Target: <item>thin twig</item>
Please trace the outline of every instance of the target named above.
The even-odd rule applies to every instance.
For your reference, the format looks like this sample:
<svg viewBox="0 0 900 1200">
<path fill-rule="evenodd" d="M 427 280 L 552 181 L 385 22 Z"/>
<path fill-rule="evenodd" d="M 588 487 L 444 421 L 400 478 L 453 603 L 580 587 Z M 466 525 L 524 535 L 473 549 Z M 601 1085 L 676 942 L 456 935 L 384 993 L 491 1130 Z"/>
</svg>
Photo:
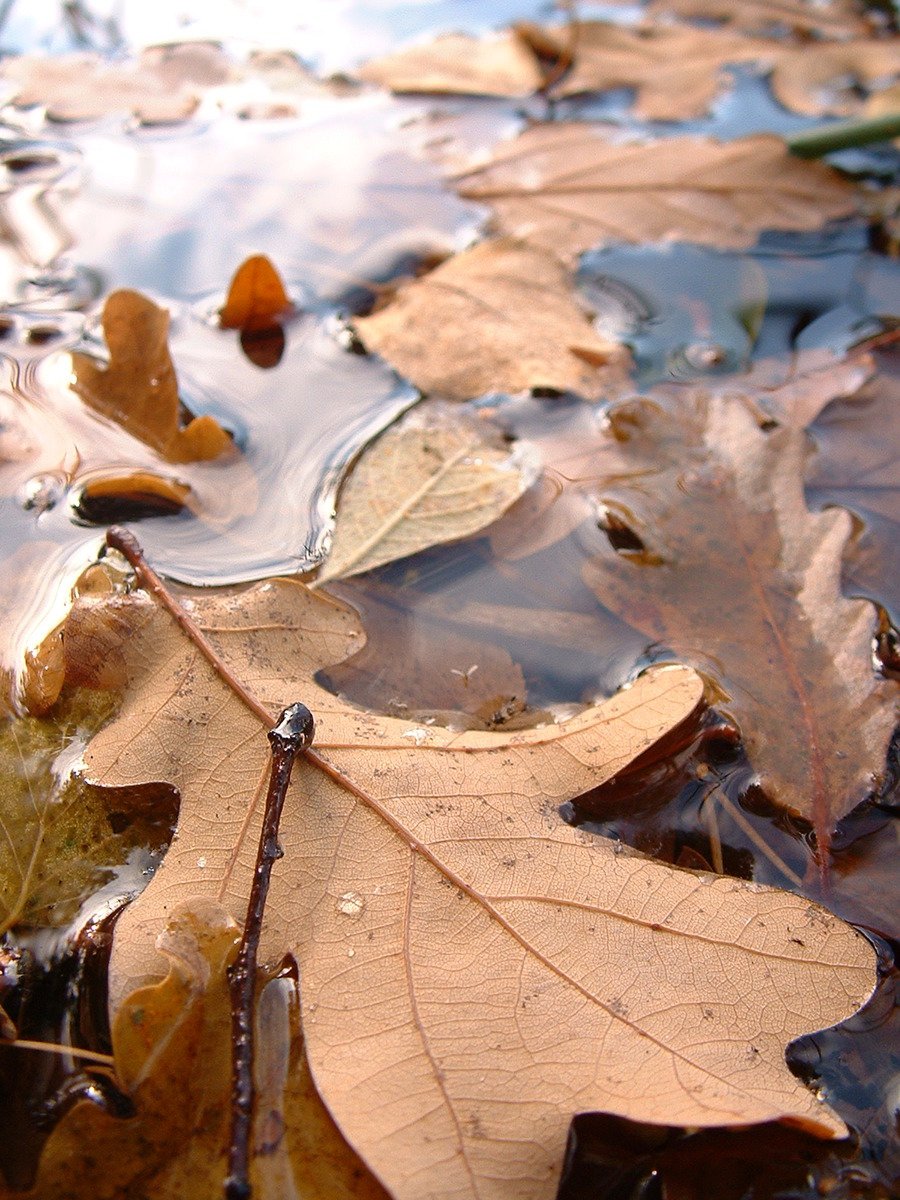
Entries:
<svg viewBox="0 0 900 1200">
<path fill-rule="evenodd" d="M 258 852 L 241 943 L 236 960 L 229 972 L 232 1018 L 232 1119 L 229 1152 L 229 1172 L 224 1185 L 225 1200 L 248 1200 L 251 1194 L 249 1179 L 250 1140 L 254 1094 L 253 1075 L 253 1007 L 258 948 L 272 867 L 283 852 L 278 841 L 279 822 L 295 758 L 311 744 L 314 732 L 314 719 L 304 704 L 297 703 L 284 710 L 275 726 L 269 733 L 272 763 Z"/>
<path fill-rule="evenodd" d="M 709 798 L 713 803 L 716 799 L 732 819 L 763 855 L 789 880 L 797 887 L 802 887 L 803 881 L 773 849 L 767 844 L 765 840 L 745 817 L 727 795 L 722 786 L 718 784 L 709 791 Z"/>
<path fill-rule="evenodd" d="M 36 1041 L 28 1039 L 16 1038 L 12 1040 L 0 1040 L 0 1047 L 16 1048 L 58 1054 L 64 1054 L 76 1058 L 114 1068 L 115 1064 L 113 1056 L 103 1053 L 84 1049 L 59 1043 Z"/>
<path fill-rule="evenodd" d="M 272 728 L 275 717 L 243 684 L 231 671 L 212 646 L 204 633 L 166 587 L 160 577 L 148 563 L 136 538 L 125 527 L 113 526 L 106 532 L 106 545 L 123 555 L 135 571 L 138 580 L 172 617 L 220 677 L 261 721 L 266 728 Z"/>
</svg>

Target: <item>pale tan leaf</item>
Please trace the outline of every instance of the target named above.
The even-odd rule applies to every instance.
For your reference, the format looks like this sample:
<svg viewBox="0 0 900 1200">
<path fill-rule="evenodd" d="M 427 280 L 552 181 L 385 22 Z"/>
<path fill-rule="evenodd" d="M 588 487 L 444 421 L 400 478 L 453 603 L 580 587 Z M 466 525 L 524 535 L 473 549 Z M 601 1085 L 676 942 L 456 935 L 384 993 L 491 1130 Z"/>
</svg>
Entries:
<svg viewBox="0 0 900 1200">
<path fill-rule="evenodd" d="M 274 963 L 289 951 L 300 964 L 305 1037 L 316 1085 L 347 1138 L 398 1200 L 479 1196 L 484 1200 L 549 1200 L 555 1193 L 570 1115 L 597 1107 L 647 1121 L 707 1126 L 786 1118 L 827 1136 L 844 1132 L 840 1120 L 785 1070 L 783 1046 L 802 1031 L 845 1018 L 872 988 L 874 952 L 860 936 L 805 900 L 724 878 L 699 877 L 647 861 L 561 823 L 560 803 L 619 771 L 694 710 L 701 694 L 700 679 L 680 666 L 651 671 L 626 690 L 559 725 L 513 733 L 453 732 L 355 711 L 315 683 L 316 667 L 358 648 L 362 635 L 348 610 L 290 581 L 273 580 L 229 596 L 195 595 L 186 604 L 218 652 L 264 705 L 274 710 L 301 697 L 317 718 L 316 752 L 296 767 L 280 833 L 285 856 L 275 865 L 261 950 Z M 153 943 L 183 895 L 212 895 L 241 917 L 253 869 L 268 751 L 260 722 L 167 615 L 139 594 L 106 605 L 79 601 L 67 633 L 68 652 L 102 661 L 117 642 L 132 674 L 121 715 L 87 750 L 89 772 L 109 785 L 165 777 L 182 794 L 178 833 L 158 873 L 117 925 L 110 978 L 113 1011 L 118 1013 L 130 992 L 164 974 Z"/>
<path fill-rule="evenodd" d="M 422 278 L 402 288 L 384 308 L 355 322 L 360 335 L 369 348 L 378 352 L 422 391 L 465 400 L 493 391 L 513 392 L 538 387 L 576 391 L 592 399 L 623 380 L 628 360 L 627 351 L 597 334 L 573 295 L 570 274 L 550 253 L 506 239 L 485 242 L 452 258 Z"/>
<path fill-rule="evenodd" d="M 761 33 L 795 31 L 809 33 L 823 37 L 842 39 L 866 34 L 873 30 L 870 21 L 855 0 L 651 0 L 646 12 L 652 16 L 675 14 L 682 17 L 720 20 L 746 32 Z"/>
<path fill-rule="evenodd" d="M 498 150 L 487 163 L 455 176 L 460 196 L 490 204 L 499 230 L 570 257 L 605 241 L 689 240 L 726 249 L 750 246 L 765 229 L 809 230 L 819 228 L 829 219 L 852 213 L 857 204 L 855 188 L 826 165 L 792 158 L 781 139 L 771 135 L 753 135 L 726 144 L 700 137 L 676 137 L 651 143 L 624 143 L 584 123 L 536 124 Z"/>
<path fill-rule="evenodd" d="M 565 96 L 620 87 L 637 89 L 633 110 L 637 116 L 650 120 L 680 120 L 704 114 L 726 81 L 722 68 L 725 64 L 757 60 L 779 49 L 779 44 L 756 41 L 728 32 L 671 26 L 628 28 L 597 21 L 576 23 L 572 29 L 559 30 L 556 35 L 561 50 L 569 45 L 574 65 L 553 88 L 554 95 Z"/>
<path fill-rule="evenodd" d="M 807 45 L 782 48 L 777 55 L 771 77 L 771 86 L 776 97 L 783 106 L 793 111 L 812 116 L 827 114 L 849 116 L 864 112 L 864 97 L 859 86 L 894 81 L 900 68 L 900 50 L 895 39 L 868 39 L 817 45 L 814 50 Z"/>
<path fill-rule="evenodd" d="M 840 585 L 842 556 L 851 532 L 850 514 L 837 508 L 813 514 L 805 506 L 802 483 L 809 443 L 801 428 L 762 432 L 742 396 L 714 396 L 688 389 L 627 405 L 611 415 L 621 464 L 617 477 L 596 483 L 594 493 L 637 538 L 641 551 L 603 552 L 585 568 L 585 578 L 603 604 L 715 680 L 725 698 L 722 705 L 739 724 L 747 751 L 768 795 L 813 822 L 824 854 L 835 822 L 874 790 L 885 771 L 887 750 L 897 717 L 897 685 L 876 676 L 871 659 L 877 612 L 868 601 L 844 598 Z"/>
<path fill-rule="evenodd" d="M 515 456 L 485 422 L 438 404 L 414 409 L 364 450 L 339 492 L 331 550 L 316 582 L 354 575 L 438 544 L 470 535 L 494 521 L 522 494 L 534 475 L 520 454 Z"/>
<path fill-rule="evenodd" d="M 409 92 L 517 96 L 527 96 L 542 87 L 543 79 L 537 59 L 520 37 L 512 30 L 488 37 L 478 37 L 461 33 L 446 34 L 423 45 L 409 47 L 367 63 L 359 71 L 360 77 L 400 93 Z"/>
</svg>

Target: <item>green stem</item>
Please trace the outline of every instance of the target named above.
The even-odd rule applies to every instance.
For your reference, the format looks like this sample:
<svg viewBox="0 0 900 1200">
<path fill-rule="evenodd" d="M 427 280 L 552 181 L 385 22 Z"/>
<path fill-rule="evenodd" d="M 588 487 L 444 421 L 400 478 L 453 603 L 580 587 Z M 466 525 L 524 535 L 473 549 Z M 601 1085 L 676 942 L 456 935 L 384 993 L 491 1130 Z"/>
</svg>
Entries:
<svg viewBox="0 0 900 1200">
<path fill-rule="evenodd" d="M 878 117 L 835 123 L 805 130 L 784 139 L 792 154 L 805 158 L 815 158 L 836 151 L 891 139 L 900 135 L 900 112 L 893 112 Z"/>
</svg>

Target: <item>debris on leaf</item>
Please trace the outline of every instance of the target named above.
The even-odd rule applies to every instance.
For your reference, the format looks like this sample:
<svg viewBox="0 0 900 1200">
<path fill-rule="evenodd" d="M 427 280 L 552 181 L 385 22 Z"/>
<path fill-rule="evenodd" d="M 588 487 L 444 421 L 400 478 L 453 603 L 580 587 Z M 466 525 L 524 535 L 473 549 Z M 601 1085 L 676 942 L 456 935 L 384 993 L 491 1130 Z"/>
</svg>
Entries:
<svg viewBox="0 0 900 1200">
<path fill-rule="evenodd" d="M 450 259 L 421 278 L 401 287 L 385 307 L 354 323 L 367 348 L 376 351 L 423 392 L 467 400 L 492 391 L 515 392 L 533 387 L 576 392 L 593 400 L 626 378 L 629 359 L 626 349 L 596 334 L 574 294 L 569 273 L 551 253 L 517 241 L 487 241 Z"/>
<path fill-rule="evenodd" d="M 249 257 L 240 265 L 230 283 L 225 304 L 219 312 L 219 323 L 222 328 L 237 329 L 250 334 L 268 329 L 294 307 L 276 268 L 267 256 L 259 254 Z"/>
<path fill-rule="evenodd" d="M 495 521 L 522 493 L 534 477 L 526 458 L 512 450 L 486 422 L 435 403 L 413 409 L 364 450 L 339 491 L 332 547 L 316 583 L 357 574 L 438 544 L 468 536 Z"/>
<path fill-rule="evenodd" d="M 675 137 L 650 143 L 613 141 L 600 129 L 580 123 L 534 124 L 515 139 L 497 148 L 491 160 L 454 176 L 460 196 L 489 204 L 500 231 L 571 258 L 605 241 L 685 240 L 723 248 L 745 248 L 765 229 L 808 230 L 819 228 L 829 219 L 850 214 L 858 205 L 855 187 L 826 165 L 793 158 L 780 138 L 763 133 L 723 143 L 704 137 Z"/>
<path fill-rule="evenodd" d="M 168 348 L 169 313 L 141 294 L 127 289 L 111 293 L 105 303 L 101 319 L 109 354 L 108 366 L 102 366 L 92 357 L 79 351 L 72 354 L 73 388 L 89 407 L 118 423 L 124 430 L 153 448 L 170 462 L 206 461 L 217 458 L 233 448 L 232 438 L 211 415 L 193 416 L 183 428 L 180 419 L 181 408 L 175 371 Z"/>
</svg>

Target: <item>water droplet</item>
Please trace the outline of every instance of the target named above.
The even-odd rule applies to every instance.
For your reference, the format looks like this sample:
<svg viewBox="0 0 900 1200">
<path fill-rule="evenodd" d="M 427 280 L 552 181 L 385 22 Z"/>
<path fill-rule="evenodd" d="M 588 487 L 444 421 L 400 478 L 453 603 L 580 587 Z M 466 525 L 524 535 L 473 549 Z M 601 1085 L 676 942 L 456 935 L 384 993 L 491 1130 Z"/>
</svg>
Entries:
<svg viewBox="0 0 900 1200">
<path fill-rule="evenodd" d="M 197 867 L 201 869 L 205 868 L 207 864 L 207 861 L 205 857 L 200 857 L 197 861 Z"/>
<path fill-rule="evenodd" d="M 400 735 L 403 737 L 412 740 L 416 746 L 420 746 L 426 740 L 428 735 L 426 730 L 422 728 L 413 728 Z"/>
<path fill-rule="evenodd" d="M 350 959 L 351 958 L 355 956 L 355 949 L 351 948 L 347 950 L 347 955 Z"/>
<path fill-rule="evenodd" d="M 350 891 L 341 896 L 336 903 L 336 909 L 340 914 L 353 917 L 359 917 L 363 911 L 365 906 L 365 900 L 358 892 Z"/>
</svg>

